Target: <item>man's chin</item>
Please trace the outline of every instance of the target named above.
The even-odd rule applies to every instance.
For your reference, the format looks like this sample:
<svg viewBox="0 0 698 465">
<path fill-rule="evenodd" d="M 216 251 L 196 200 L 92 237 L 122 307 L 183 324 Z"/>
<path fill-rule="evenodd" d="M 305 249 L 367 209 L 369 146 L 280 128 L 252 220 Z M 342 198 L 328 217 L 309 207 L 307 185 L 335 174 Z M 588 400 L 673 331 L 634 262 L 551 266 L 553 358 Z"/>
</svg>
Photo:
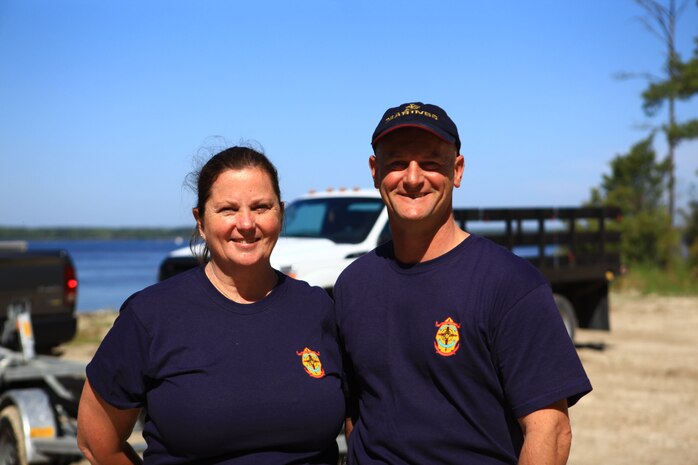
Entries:
<svg viewBox="0 0 698 465">
<path fill-rule="evenodd" d="M 429 217 L 429 212 L 423 209 L 415 210 L 417 209 L 410 209 L 408 210 L 399 210 L 395 212 L 395 217 L 401 221 L 410 222 L 414 222 L 421 221 Z"/>
</svg>

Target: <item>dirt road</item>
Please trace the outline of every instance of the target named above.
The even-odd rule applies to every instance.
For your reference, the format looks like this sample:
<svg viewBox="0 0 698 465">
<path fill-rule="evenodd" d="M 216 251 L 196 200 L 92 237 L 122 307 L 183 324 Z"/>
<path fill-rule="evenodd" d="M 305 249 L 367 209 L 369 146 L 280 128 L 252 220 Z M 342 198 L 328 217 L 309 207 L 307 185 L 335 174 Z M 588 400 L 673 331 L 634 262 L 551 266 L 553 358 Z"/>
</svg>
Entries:
<svg viewBox="0 0 698 465">
<path fill-rule="evenodd" d="M 612 294 L 611 301 L 613 328 L 611 332 L 579 330 L 577 337 L 578 350 L 595 390 L 570 410 L 574 436 L 569 465 L 698 465 L 698 297 L 658 297 L 627 294 Z M 81 327 L 96 336 L 104 332 L 112 315 L 107 314 L 94 317 L 84 316 Z M 65 357 L 84 359 L 89 358 L 94 350 L 95 343 L 66 345 Z"/>
</svg>

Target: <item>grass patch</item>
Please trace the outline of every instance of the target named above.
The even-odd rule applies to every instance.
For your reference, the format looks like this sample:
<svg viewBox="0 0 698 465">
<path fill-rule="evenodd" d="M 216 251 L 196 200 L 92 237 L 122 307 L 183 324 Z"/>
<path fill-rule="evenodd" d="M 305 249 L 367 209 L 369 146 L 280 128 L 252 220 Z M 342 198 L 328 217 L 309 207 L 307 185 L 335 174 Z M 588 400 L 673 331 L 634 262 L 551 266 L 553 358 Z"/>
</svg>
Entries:
<svg viewBox="0 0 698 465">
<path fill-rule="evenodd" d="M 615 291 L 632 291 L 639 292 L 643 294 L 653 294 L 666 296 L 677 295 L 698 295 L 698 270 L 694 268 L 692 269 L 684 264 L 677 265 L 668 270 L 663 269 L 657 266 L 643 264 L 630 266 L 625 274 L 614 281 L 611 288 Z"/>
<path fill-rule="evenodd" d="M 80 313 L 77 315 L 78 319 L 77 331 L 75 337 L 67 344 L 91 344 L 101 342 L 104 337 L 111 327 L 118 313 L 114 311 L 96 311 L 87 313 Z"/>
</svg>

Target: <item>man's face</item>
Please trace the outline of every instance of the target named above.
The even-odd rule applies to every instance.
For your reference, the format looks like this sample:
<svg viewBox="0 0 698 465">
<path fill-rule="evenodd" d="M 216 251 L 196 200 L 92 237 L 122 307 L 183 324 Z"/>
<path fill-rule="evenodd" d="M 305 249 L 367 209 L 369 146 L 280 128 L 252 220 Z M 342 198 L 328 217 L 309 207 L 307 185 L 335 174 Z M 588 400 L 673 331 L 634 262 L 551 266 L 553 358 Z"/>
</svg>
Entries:
<svg viewBox="0 0 698 465">
<path fill-rule="evenodd" d="M 370 157 L 369 161 L 375 187 L 379 189 L 382 197 L 387 206 L 391 219 L 395 220 L 414 221 L 424 220 L 443 221 L 451 214 L 453 189 L 460 186 L 464 167 L 463 157 L 457 153 L 455 145 L 444 141 L 426 130 L 408 127 L 395 130 L 379 140 L 375 147 L 375 155 Z"/>
</svg>

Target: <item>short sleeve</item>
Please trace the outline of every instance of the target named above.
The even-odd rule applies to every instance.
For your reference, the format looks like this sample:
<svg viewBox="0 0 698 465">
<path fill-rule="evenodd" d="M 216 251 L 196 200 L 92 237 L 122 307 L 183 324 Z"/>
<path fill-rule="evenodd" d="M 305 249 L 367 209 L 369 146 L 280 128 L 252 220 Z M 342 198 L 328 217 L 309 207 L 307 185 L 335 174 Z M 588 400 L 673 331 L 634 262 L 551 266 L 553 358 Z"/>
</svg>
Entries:
<svg viewBox="0 0 698 465">
<path fill-rule="evenodd" d="M 150 342 L 151 338 L 127 302 L 123 307 L 113 326 L 105 337 L 87 368 L 87 376 L 93 389 L 107 402 L 116 408 L 125 409 L 143 407 L 145 400 L 147 379 L 146 375 Z"/>
<path fill-rule="evenodd" d="M 569 406 L 573 405 L 581 397 L 591 391 L 591 385 L 584 370 L 573 343 L 567 334 L 548 285 L 544 284 L 536 288 L 521 299 L 503 315 L 497 325 L 494 347 L 495 362 L 500 374 L 505 393 L 515 415 L 519 418 L 563 399 L 567 399 Z"/>
</svg>

